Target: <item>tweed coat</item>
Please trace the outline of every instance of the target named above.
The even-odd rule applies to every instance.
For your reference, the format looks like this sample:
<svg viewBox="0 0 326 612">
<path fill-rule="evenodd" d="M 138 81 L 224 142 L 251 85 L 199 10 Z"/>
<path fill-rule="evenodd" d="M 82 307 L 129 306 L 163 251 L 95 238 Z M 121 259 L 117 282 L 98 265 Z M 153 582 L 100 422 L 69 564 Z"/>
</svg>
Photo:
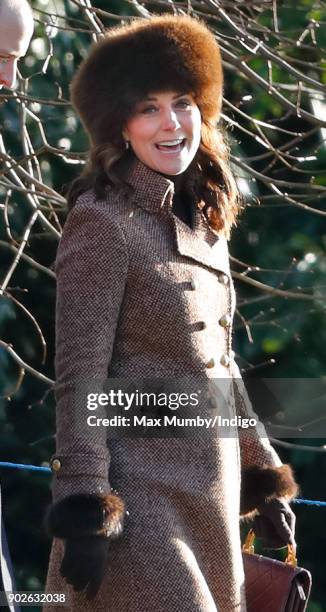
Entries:
<svg viewBox="0 0 326 612">
<path fill-rule="evenodd" d="M 111 544 L 107 571 L 96 599 L 89 603 L 83 594 L 74 592 L 58 574 L 63 552 L 63 542 L 54 538 L 50 559 L 46 589 L 50 593 L 67 593 L 69 610 L 128 612 L 246 612 L 239 529 L 240 466 L 265 465 L 280 466 L 281 461 L 271 446 L 260 422 L 249 438 L 239 431 L 239 436 L 202 439 L 129 439 L 107 440 L 104 428 L 75 428 L 79 408 L 75 385 L 87 378 L 102 381 L 108 376 L 125 378 L 154 376 L 171 377 L 198 375 L 202 380 L 225 379 L 232 381 L 235 411 L 237 415 L 254 416 L 231 350 L 232 321 L 235 305 L 235 296 L 230 272 L 227 243 L 224 237 L 211 230 L 200 210 L 194 211 L 194 225 L 192 229 L 172 213 L 173 183 L 136 160 L 127 179 L 135 194 L 126 197 L 111 189 L 101 202 L 91 192 L 83 193 L 68 216 L 57 253 L 56 370 L 57 429 L 53 497 L 57 500 L 73 493 L 107 492 L 113 486 L 125 500 L 129 515 L 122 535 Z"/>
</svg>

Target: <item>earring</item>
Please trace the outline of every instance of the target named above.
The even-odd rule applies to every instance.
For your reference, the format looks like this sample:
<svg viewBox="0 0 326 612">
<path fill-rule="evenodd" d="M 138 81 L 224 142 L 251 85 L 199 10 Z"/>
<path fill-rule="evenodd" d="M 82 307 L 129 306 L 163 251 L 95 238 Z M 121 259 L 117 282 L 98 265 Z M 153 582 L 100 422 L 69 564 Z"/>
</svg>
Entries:
<svg viewBox="0 0 326 612">
<path fill-rule="evenodd" d="M 130 144 L 128 140 L 126 140 L 125 143 L 125 149 L 128 150 L 129 150 Z"/>
</svg>

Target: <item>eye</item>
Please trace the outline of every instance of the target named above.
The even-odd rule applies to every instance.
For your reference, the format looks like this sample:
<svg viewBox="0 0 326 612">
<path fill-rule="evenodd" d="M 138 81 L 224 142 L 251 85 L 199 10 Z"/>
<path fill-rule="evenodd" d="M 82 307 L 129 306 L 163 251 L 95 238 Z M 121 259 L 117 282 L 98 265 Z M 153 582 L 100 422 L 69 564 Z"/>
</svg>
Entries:
<svg viewBox="0 0 326 612">
<path fill-rule="evenodd" d="M 150 114 L 154 113 L 157 109 L 156 107 L 152 105 L 149 105 L 143 108 L 139 111 L 142 114 Z"/>
<path fill-rule="evenodd" d="M 181 99 L 180 99 L 176 102 L 176 106 L 178 106 L 178 107 L 186 110 L 186 109 L 190 108 L 192 103 L 191 102 L 189 99 L 183 98 Z"/>
</svg>

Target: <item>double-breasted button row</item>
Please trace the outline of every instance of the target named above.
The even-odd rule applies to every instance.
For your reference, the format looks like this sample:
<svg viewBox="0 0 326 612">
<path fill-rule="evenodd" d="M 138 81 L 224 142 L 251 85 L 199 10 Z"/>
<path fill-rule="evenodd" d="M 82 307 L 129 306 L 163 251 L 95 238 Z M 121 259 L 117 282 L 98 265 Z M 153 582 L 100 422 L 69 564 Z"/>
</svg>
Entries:
<svg viewBox="0 0 326 612">
<path fill-rule="evenodd" d="M 234 355 L 232 351 L 229 353 L 223 353 L 219 359 L 219 363 L 225 367 L 229 366 L 230 362 Z M 230 327 L 232 321 L 231 316 L 227 313 L 223 314 L 218 321 L 221 327 L 226 328 Z M 221 271 L 218 275 L 218 282 L 226 286 L 229 284 L 229 276 Z M 215 359 L 211 358 L 206 362 L 205 366 L 207 369 L 211 369 L 215 367 L 216 363 Z M 195 279 L 190 279 L 189 283 L 191 290 L 195 290 L 199 287 Z M 201 331 L 207 328 L 206 322 L 202 321 L 199 323 Z"/>
<path fill-rule="evenodd" d="M 222 272 L 221 271 L 218 275 L 218 282 L 224 285 L 228 285 L 229 283 L 229 279 L 228 275 Z M 196 290 L 198 287 L 198 283 L 193 279 L 191 279 L 189 283 L 192 290 Z"/>
<path fill-rule="evenodd" d="M 223 353 L 221 356 L 219 361 L 221 365 L 225 366 L 223 367 L 228 367 L 231 361 L 234 357 L 234 351 L 230 351 L 230 353 Z M 215 367 L 216 363 L 213 357 L 204 366 L 208 369 Z"/>
</svg>

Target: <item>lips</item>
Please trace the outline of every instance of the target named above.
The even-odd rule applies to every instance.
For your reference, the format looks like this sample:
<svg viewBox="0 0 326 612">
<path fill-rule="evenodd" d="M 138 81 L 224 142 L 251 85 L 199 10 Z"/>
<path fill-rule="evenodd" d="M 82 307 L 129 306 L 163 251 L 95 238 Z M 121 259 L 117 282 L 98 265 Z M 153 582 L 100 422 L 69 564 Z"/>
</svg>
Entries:
<svg viewBox="0 0 326 612">
<path fill-rule="evenodd" d="M 185 145 L 186 139 L 184 138 L 182 139 L 176 139 L 169 141 L 163 141 L 159 143 L 156 143 L 155 146 L 159 151 L 166 153 L 180 153 Z"/>
</svg>

